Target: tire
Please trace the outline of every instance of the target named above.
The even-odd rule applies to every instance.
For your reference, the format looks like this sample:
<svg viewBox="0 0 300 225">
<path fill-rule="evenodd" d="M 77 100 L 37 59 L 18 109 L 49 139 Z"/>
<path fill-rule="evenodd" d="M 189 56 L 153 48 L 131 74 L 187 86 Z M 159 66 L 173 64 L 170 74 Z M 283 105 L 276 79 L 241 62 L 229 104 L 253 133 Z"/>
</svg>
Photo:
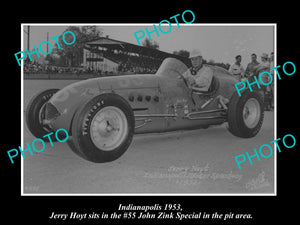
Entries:
<svg viewBox="0 0 300 225">
<path fill-rule="evenodd" d="M 41 122 L 41 115 L 40 113 L 44 106 L 48 101 L 59 89 L 49 89 L 41 92 L 36 95 L 32 98 L 28 104 L 26 111 L 26 123 L 28 128 L 33 135 L 37 138 L 42 138 L 45 142 L 49 142 L 49 138 L 43 138 L 44 135 L 49 134 L 47 133 L 52 132 L 50 128 L 46 126 L 44 126 Z"/>
<path fill-rule="evenodd" d="M 260 93 L 256 92 L 257 91 L 251 92 L 247 89 L 240 97 L 236 91 L 232 96 L 228 106 L 228 113 L 227 117 L 228 121 L 228 130 L 234 135 L 238 137 L 246 138 L 250 138 L 255 136 L 260 130 L 263 122 L 264 114 L 264 103 L 263 98 Z"/>
<path fill-rule="evenodd" d="M 79 108 L 75 114 L 71 128 L 71 133 L 72 137 L 68 141 L 69 147 L 79 156 L 89 161 L 97 163 L 102 163 L 114 161 L 123 155 L 128 148 L 132 140 L 134 132 L 135 122 L 133 111 L 128 102 L 118 95 L 110 93 L 103 94 L 94 98 Z"/>
</svg>

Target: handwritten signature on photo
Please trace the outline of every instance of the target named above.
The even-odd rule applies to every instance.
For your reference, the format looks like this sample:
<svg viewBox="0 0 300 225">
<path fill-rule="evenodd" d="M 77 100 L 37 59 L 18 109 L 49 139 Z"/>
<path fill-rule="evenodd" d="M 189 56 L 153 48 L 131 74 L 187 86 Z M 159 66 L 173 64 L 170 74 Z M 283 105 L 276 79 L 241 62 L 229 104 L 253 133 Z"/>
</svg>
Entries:
<svg viewBox="0 0 300 225">
<path fill-rule="evenodd" d="M 247 182 L 245 186 L 246 188 L 247 189 L 252 191 L 253 190 L 262 189 L 260 188 L 266 187 L 270 187 L 271 185 L 269 181 L 265 178 L 265 173 L 264 171 L 259 174 L 258 175 L 257 177 L 252 179 L 248 182 Z"/>
</svg>

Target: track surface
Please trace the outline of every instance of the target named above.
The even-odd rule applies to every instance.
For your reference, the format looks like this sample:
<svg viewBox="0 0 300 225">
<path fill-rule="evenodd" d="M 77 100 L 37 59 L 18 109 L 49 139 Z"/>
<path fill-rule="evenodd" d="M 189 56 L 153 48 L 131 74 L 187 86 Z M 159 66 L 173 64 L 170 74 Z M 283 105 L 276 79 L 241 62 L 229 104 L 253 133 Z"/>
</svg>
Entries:
<svg viewBox="0 0 300 225">
<path fill-rule="evenodd" d="M 238 169 L 234 157 L 238 155 L 253 152 L 253 148 L 257 148 L 274 140 L 274 112 L 265 112 L 265 118 L 262 129 L 256 137 L 249 139 L 243 139 L 233 136 L 227 131 L 226 124 L 205 129 L 190 131 L 181 131 L 159 134 L 136 135 L 126 153 L 116 161 L 103 164 L 96 164 L 80 158 L 71 151 L 66 143 L 55 143 L 53 148 L 48 142 L 44 151 L 40 153 L 36 153 L 32 156 L 28 152 L 23 162 L 23 186 L 24 194 L 109 194 L 156 194 L 160 193 L 169 194 L 199 194 L 274 193 L 274 155 L 268 159 L 261 158 L 261 162 L 253 157 L 253 166 L 246 162 L 241 164 L 242 170 Z M 24 80 L 24 111 L 32 96 L 39 91 L 49 88 L 60 88 L 77 81 L 71 80 Z M 24 119 L 24 143 L 30 143 L 36 138 L 29 132 Z"/>
</svg>

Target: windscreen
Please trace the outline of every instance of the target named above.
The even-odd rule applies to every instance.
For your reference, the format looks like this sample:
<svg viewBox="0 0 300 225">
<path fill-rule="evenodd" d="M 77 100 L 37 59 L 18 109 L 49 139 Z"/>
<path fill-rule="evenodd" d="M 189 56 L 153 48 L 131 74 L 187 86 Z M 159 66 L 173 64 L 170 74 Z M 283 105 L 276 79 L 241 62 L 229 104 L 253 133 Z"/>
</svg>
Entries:
<svg viewBox="0 0 300 225">
<path fill-rule="evenodd" d="M 162 63 L 160 67 L 156 73 L 156 75 L 163 76 L 178 78 L 178 77 L 188 70 L 187 66 L 184 63 L 177 59 L 173 58 L 166 58 Z"/>
</svg>

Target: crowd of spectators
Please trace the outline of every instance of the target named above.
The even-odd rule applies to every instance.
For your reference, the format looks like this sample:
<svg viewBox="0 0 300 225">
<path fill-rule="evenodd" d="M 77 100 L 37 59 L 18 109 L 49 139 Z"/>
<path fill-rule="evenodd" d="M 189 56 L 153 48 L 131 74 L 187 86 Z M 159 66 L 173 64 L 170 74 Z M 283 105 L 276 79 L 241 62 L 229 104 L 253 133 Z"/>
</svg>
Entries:
<svg viewBox="0 0 300 225">
<path fill-rule="evenodd" d="M 30 62 L 25 60 L 24 63 L 24 72 L 27 73 L 35 73 L 44 72 L 45 70 L 45 66 L 36 62 Z"/>
<path fill-rule="evenodd" d="M 24 72 L 27 73 L 49 73 L 56 74 L 69 73 L 76 74 L 92 72 L 80 67 L 63 67 L 51 65 L 43 64 L 36 62 L 32 62 L 24 61 Z"/>
<path fill-rule="evenodd" d="M 126 61 L 120 63 L 118 69 L 118 71 L 123 72 L 129 72 L 137 74 L 144 73 L 146 73 L 155 74 L 159 67 L 162 62 L 162 60 L 155 59 L 147 57 L 146 57 L 130 56 L 132 57 L 128 57 Z"/>
<path fill-rule="evenodd" d="M 135 54 L 118 53 L 118 54 L 108 51 L 106 52 L 104 52 L 103 56 L 118 63 L 117 75 L 119 74 L 125 74 L 129 73 L 136 74 L 141 74 L 145 73 L 150 74 L 155 74 L 163 60 L 152 57 L 142 56 Z M 112 75 L 116 75 L 112 72 L 99 70 L 92 67 L 77 67 L 59 66 L 51 65 L 43 63 L 33 62 L 26 60 L 24 62 L 24 72 L 28 74 L 46 73 L 47 74 L 89 74 Z"/>
<path fill-rule="evenodd" d="M 116 53 L 111 51 L 105 51 L 104 53 L 103 51 L 103 56 L 107 58 L 117 62 L 119 64 L 118 69 L 119 73 L 124 73 L 128 72 L 137 74 L 146 73 L 154 74 L 158 69 L 161 63 L 162 63 L 162 59 L 158 59 L 153 57 L 139 55 L 137 54 L 131 54 L 120 52 Z"/>
<path fill-rule="evenodd" d="M 235 58 L 236 62 L 231 65 L 229 69 L 229 72 L 234 75 L 237 79 L 245 82 L 247 78 L 250 82 L 250 83 L 254 81 L 254 77 L 258 77 L 261 72 L 267 71 L 271 73 L 272 77 L 274 77 L 274 70 L 269 70 L 274 67 L 274 52 L 270 52 L 270 56 L 266 53 L 262 53 L 260 56 L 260 61 L 257 60 L 257 55 L 254 53 L 251 54 L 251 61 L 247 64 L 246 71 L 244 68 L 241 63 L 242 59 L 242 55 L 237 55 Z M 269 84 L 271 85 L 264 86 L 266 85 L 261 85 L 261 89 L 264 91 L 265 109 L 266 110 L 273 110 L 274 108 L 274 83 Z M 270 79 L 270 77 L 265 74 L 262 75 L 264 76 L 260 76 L 264 83 L 269 83 Z"/>
</svg>

